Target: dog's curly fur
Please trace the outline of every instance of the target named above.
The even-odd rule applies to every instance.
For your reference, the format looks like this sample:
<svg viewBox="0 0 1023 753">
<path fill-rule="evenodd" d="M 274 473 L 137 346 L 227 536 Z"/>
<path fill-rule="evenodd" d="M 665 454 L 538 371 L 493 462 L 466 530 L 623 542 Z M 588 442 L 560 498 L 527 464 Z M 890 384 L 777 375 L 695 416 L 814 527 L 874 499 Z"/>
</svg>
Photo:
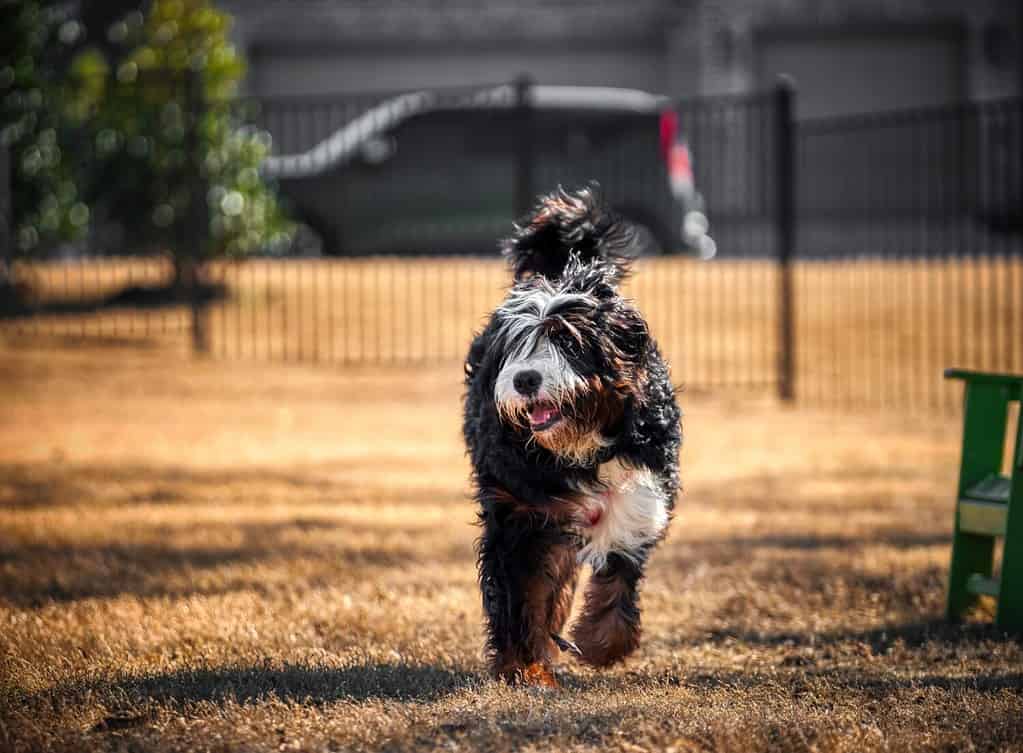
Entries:
<svg viewBox="0 0 1023 753">
<path fill-rule="evenodd" d="M 635 250 L 632 228 L 603 208 L 595 185 L 571 193 L 559 190 L 542 198 L 533 214 L 503 246 L 516 278 L 505 300 L 472 343 L 465 365 L 464 435 L 472 461 L 482 534 L 478 543 L 479 577 L 488 629 L 488 648 L 494 674 L 507 680 L 554 684 L 551 666 L 572 601 L 579 563 L 588 562 L 594 571 L 572 636 L 584 661 L 597 667 L 613 664 L 636 650 L 640 635 L 638 589 L 649 554 L 666 530 L 679 486 L 680 413 L 667 368 L 641 314 L 617 290 Z"/>
</svg>

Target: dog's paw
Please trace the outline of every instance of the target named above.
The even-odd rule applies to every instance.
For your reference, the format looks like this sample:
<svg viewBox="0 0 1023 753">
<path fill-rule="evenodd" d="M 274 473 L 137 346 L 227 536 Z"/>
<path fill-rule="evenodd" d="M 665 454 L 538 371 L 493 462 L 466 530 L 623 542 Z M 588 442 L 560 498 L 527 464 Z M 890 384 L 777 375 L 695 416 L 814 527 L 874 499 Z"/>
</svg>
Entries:
<svg viewBox="0 0 1023 753">
<path fill-rule="evenodd" d="M 542 663 L 536 662 L 523 669 L 521 673 L 521 683 L 527 685 L 547 689 L 558 689 L 560 686 L 551 669 Z"/>
<path fill-rule="evenodd" d="M 619 612 L 613 611 L 593 620 L 582 619 L 573 630 L 572 637 L 581 654 L 581 660 L 595 667 L 607 667 L 624 660 L 638 648 L 640 641 L 640 628 L 638 623 L 627 618 Z"/>
<path fill-rule="evenodd" d="M 497 677 L 510 685 L 527 686 L 545 689 L 557 689 L 561 687 L 549 666 L 541 662 L 534 662 L 526 666 L 508 667 L 503 667 L 495 673 Z"/>
</svg>

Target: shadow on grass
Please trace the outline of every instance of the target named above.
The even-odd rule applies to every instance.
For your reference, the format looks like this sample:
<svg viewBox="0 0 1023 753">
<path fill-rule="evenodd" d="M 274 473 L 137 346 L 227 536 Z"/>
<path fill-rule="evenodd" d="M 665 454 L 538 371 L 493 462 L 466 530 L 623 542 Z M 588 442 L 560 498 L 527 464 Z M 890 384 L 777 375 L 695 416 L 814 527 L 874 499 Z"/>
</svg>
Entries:
<svg viewBox="0 0 1023 753">
<path fill-rule="evenodd" d="M 722 644 L 732 642 L 744 643 L 753 646 L 798 648 L 830 646 L 843 643 L 853 643 L 869 645 L 874 654 L 882 654 L 898 642 L 909 648 L 916 648 L 931 643 L 953 646 L 965 644 L 975 644 L 981 641 L 1010 641 L 1023 642 L 1023 636 L 1012 634 L 990 623 L 973 623 L 951 622 L 940 618 L 895 625 L 889 625 L 862 631 L 789 632 L 785 631 L 764 633 L 748 631 L 721 629 L 711 630 L 686 642 L 690 645 Z"/>
<path fill-rule="evenodd" d="M 483 678 L 471 672 L 439 667 L 374 663 L 342 668 L 291 665 L 260 667 L 233 667 L 187 670 L 119 679 L 69 684 L 27 696 L 24 700 L 31 706 L 39 705 L 48 708 L 70 703 L 84 703 L 88 699 L 108 699 L 107 707 L 145 707 L 152 704 L 179 706 L 199 702 L 223 703 L 229 701 L 244 704 L 273 700 L 315 705 L 339 701 L 394 700 L 420 702 L 434 701 L 463 689 L 479 686 Z"/>
<path fill-rule="evenodd" d="M 287 570 L 301 560 L 300 576 L 289 576 L 288 588 L 313 587 L 334 582 L 344 570 L 364 572 L 365 578 L 386 570 L 406 570 L 428 559 L 429 563 L 465 561 L 467 569 L 472 567 L 472 550 L 461 543 L 425 550 L 410 543 L 386 539 L 375 545 L 353 543 L 379 532 L 374 526 L 321 518 L 296 518 L 274 523 L 204 523 L 194 526 L 194 533 L 214 539 L 233 538 L 231 543 L 218 546 L 170 545 L 152 543 L 42 544 L 0 543 L 0 603 L 36 609 L 49 603 L 67 603 L 88 598 L 116 597 L 127 594 L 142 597 L 213 595 L 243 590 L 270 593 L 275 587 L 264 582 L 259 572 L 234 566 L 265 563 Z M 313 533 L 311 541 L 300 538 Z"/>
<path fill-rule="evenodd" d="M 0 464 L 0 510 L 25 511 L 71 508 L 85 520 L 95 510 L 138 508 L 137 530 L 124 537 L 102 530 L 102 540 L 46 540 L 0 535 L 0 603 L 31 607 L 95 597 L 212 595 L 245 589 L 259 591 L 270 589 L 251 565 L 270 565 L 279 570 L 302 573 L 290 581 L 299 588 L 335 582 L 340 572 L 365 570 L 368 577 L 385 570 L 405 570 L 423 563 L 465 562 L 467 571 L 472 568 L 472 552 L 463 540 L 439 540 L 432 548 L 419 545 L 419 537 L 433 533 L 415 515 L 416 502 L 437 503 L 438 493 L 430 489 L 397 489 L 373 500 L 408 506 L 408 519 L 359 519 L 295 513 L 278 521 L 245 521 L 253 506 L 293 501 L 318 504 L 365 498 L 366 491 L 336 468 L 326 477 L 321 473 L 293 473 L 271 469 L 197 469 L 135 465 L 85 467 L 58 463 Z M 233 503 L 242 508 L 238 519 L 184 521 L 162 529 L 159 523 L 147 524 L 147 507 L 154 505 L 193 505 L 197 508 L 229 508 Z"/>
<path fill-rule="evenodd" d="M 279 501 L 282 492 L 301 494 L 303 502 L 335 502 L 349 498 L 366 499 L 365 485 L 343 478 L 346 465 L 325 469 L 334 475 L 327 479 L 315 472 L 297 473 L 262 468 L 228 469 L 201 469 L 184 467 L 125 464 L 83 466 L 56 462 L 0 463 L 0 509 L 27 510 L 67 507 L 106 507 L 137 504 L 209 504 L 212 493 L 218 506 L 235 503 L 248 506 L 254 503 Z M 453 489 L 445 496 L 430 488 L 381 489 L 374 497 L 373 502 L 416 503 L 435 503 L 440 499 L 461 499 L 466 493 L 461 489 Z M 231 498 L 224 493 L 237 485 L 244 489 Z M 364 461 L 360 460 L 351 463 L 357 468 Z"/>
<path fill-rule="evenodd" d="M 0 299 L 0 319 L 18 319 L 36 316 L 73 316 L 98 313 L 115 309 L 131 308 L 148 310 L 192 304 L 191 291 L 180 286 L 170 285 L 151 286 L 131 285 L 106 296 L 68 300 L 34 302 L 9 294 Z M 222 283 L 205 283 L 198 289 L 198 301 L 204 305 L 227 299 L 227 286 Z"/>
<path fill-rule="evenodd" d="M 954 487 L 955 460 L 944 466 L 947 482 L 936 479 L 934 466 L 893 465 L 867 462 L 848 468 L 814 472 L 799 470 L 737 474 L 729 478 L 726 483 L 701 481 L 688 484 L 679 514 L 684 515 L 686 501 L 697 504 L 704 509 L 732 513 L 741 510 L 770 510 L 775 517 L 789 513 L 851 516 L 858 513 L 893 510 L 892 489 L 899 489 L 898 496 L 903 502 L 922 503 L 929 511 L 933 502 L 947 499 Z M 915 510 L 898 508 L 896 512 L 912 514 Z"/>
<path fill-rule="evenodd" d="M 718 689 L 751 690 L 763 686 L 784 686 L 795 696 L 811 692 L 818 696 L 821 691 L 810 686 L 820 684 L 828 688 L 858 691 L 875 698 L 886 698 L 889 694 L 900 690 L 935 689 L 958 695 L 970 691 L 988 694 L 994 694 L 1005 690 L 1023 692 L 1023 672 L 993 672 L 963 676 L 928 674 L 905 677 L 882 675 L 856 668 L 836 668 L 816 670 L 791 670 L 768 674 L 731 672 L 696 673 L 678 679 L 677 684 L 703 691 Z"/>
<path fill-rule="evenodd" d="M 267 667 L 230 667 L 206 670 L 189 670 L 112 680 L 68 684 L 17 699 L 24 712 L 42 716 L 54 709 L 92 705 L 105 709 L 107 714 L 88 730 L 94 733 L 116 732 L 149 725 L 160 707 L 185 711 L 191 704 L 228 704 L 254 705 L 276 701 L 320 708 L 336 702 L 352 703 L 390 701 L 411 704 L 430 704 L 464 691 L 478 695 L 489 681 L 483 674 L 445 667 L 372 663 L 341 669 L 295 665 Z M 425 749 L 452 748 L 452 741 L 491 748 L 496 737 L 514 750 L 559 736 L 596 746 L 613 734 L 622 720 L 621 711 L 583 711 L 577 706 L 547 708 L 541 715 L 534 712 L 540 698 L 558 699 L 536 690 L 525 690 L 515 696 L 522 704 L 503 705 L 489 712 L 464 709 L 441 711 L 434 720 L 413 730 L 417 744 Z M 208 716 L 209 709 L 194 712 Z"/>
<path fill-rule="evenodd" d="M 704 563 L 714 565 L 746 561 L 753 551 L 775 549 L 789 551 L 814 552 L 825 550 L 853 551 L 867 547 L 882 546 L 902 550 L 923 547 L 950 545 L 952 540 L 951 531 L 918 532 L 901 529 L 881 529 L 859 536 L 815 535 L 811 533 L 799 534 L 765 534 L 761 536 L 742 536 L 701 540 L 681 540 L 674 542 L 675 546 L 658 555 L 685 564 Z"/>
</svg>

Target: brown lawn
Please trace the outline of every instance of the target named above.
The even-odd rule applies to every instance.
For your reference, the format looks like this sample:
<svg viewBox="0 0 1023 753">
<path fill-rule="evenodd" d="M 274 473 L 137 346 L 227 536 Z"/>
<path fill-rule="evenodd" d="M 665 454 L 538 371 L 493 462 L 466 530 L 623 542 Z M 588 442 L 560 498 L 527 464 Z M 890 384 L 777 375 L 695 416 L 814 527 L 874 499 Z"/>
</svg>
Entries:
<svg viewBox="0 0 1023 753">
<path fill-rule="evenodd" d="M 768 399 L 684 394 L 687 439 L 683 460 L 686 491 L 668 540 L 655 554 L 643 592 L 645 636 L 640 652 L 624 666 L 598 674 L 566 659 L 559 668 L 562 691 L 510 689 L 487 679 L 481 655 L 481 613 L 475 580 L 473 511 L 459 431 L 458 365 L 374 368 L 186 360 L 165 347 L 73 346 L 22 334 L 0 346 L 0 751 L 536 750 L 809 751 L 1022 750 L 1023 746 L 1023 645 L 989 626 L 990 603 L 961 626 L 941 621 L 958 449 L 954 419 L 832 413 L 808 408 L 782 409 Z"/>
</svg>

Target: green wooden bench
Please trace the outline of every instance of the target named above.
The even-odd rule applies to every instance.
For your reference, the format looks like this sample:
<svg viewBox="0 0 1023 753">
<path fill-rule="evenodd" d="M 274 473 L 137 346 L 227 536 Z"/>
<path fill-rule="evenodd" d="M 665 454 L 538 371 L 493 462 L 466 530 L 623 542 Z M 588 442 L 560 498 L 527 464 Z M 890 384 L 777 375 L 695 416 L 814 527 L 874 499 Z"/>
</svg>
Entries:
<svg viewBox="0 0 1023 753">
<path fill-rule="evenodd" d="M 1023 377 L 948 369 L 945 378 L 963 380 L 965 384 L 963 440 L 947 607 L 947 617 L 957 619 L 982 595 L 994 596 L 998 602 L 996 621 L 999 626 L 1014 631 L 1023 631 L 1023 419 L 1017 428 L 1010 475 L 1001 474 L 1010 402 L 1023 400 Z M 993 578 L 995 540 L 999 537 L 1005 538 L 1000 579 Z"/>
</svg>

